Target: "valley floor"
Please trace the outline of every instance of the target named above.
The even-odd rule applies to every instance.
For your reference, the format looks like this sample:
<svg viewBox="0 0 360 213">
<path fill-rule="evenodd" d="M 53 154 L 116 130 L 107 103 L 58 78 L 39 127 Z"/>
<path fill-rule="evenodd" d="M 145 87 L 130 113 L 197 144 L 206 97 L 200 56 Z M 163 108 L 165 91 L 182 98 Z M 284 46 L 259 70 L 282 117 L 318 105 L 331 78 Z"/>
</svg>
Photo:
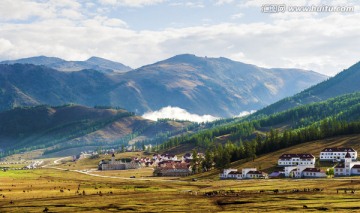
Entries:
<svg viewBox="0 0 360 213">
<path fill-rule="evenodd" d="M 44 161 L 47 166 L 32 170 L 16 170 L 0 171 L 0 212 L 41 212 L 47 209 L 50 212 L 202 212 L 313 212 L 317 211 L 360 212 L 360 177 L 312 179 L 278 179 L 244 180 L 218 180 L 219 171 L 217 170 L 182 178 L 176 177 L 152 177 L 152 168 L 146 168 L 122 171 L 95 171 L 99 159 L 85 159 L 75 162 L 63 157 L 63 159 L 48 159 Z M 260 156 L 253 161 L 239 161 L 232 164 L 232 168 L 255 167 L 261 167 L 266 170 L 271 171 L 281 153 L 297 153 L 308 152 L 318 155 L 319 151 L 325 147 L 330 146 L 340 147 L 347 146 L 359 149 L 360 135 L 350 135 L 343 137 L 339 137 L 302 144 Z M 142 153 L 123 153 L 121 157 L 130 157 L 126 155 L 142 156 Z M 23 167 L 23 164 L 10 164 L 9 168 Z M 195 177 L 199 181 L 191 181 Z"/>
<path fill-rule="evenodd" d="M 72 171 L 44 168 L 35 170 L 11 170 L 0 173 L 0 212 L 41 212 L 47 208 L 51 212 L 111 212 L 115 211 L 134 212 L 260 212 L 270 211 L 283 212 L 296 211 L 301 212 L 322 210 L 351 212 L 360 211 L 360 177 L 327 179 L 307 179 L 293 180 L 289 179 L 267 180 L 245 180 L 241 181 L 231 180 L 224 181 L 216 180 L 200 180 L 195 182 L 178 179 L 171 180 L 160 178 L 142 179 L 141 177 L 133 179 L 127 178 L 112 178 L 93 176 Z M 113 174 L 104 172 L 105 177 Z"/>
</svg>

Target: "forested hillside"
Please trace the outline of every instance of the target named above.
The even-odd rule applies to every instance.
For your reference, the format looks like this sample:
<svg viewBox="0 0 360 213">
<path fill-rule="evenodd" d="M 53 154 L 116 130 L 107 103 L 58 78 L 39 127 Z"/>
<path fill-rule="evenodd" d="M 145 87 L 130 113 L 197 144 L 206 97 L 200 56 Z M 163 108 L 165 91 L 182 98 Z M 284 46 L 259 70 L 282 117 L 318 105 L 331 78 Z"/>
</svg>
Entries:
<svg viewBox="0 0 360 213">
<path fill-rule="evenodd" d="M 116 109 L 105 107 L 100 107 L 92 108 L 76 105 L 67 105 L 56 107 L 52 107 L 45 105 L 34 107 L 26 107 L 18 108 L 0 113 L 0 154 L 5 155 L 30 150 L 42 148 L 47 148 L 53 151 L 67 149 L 72 147 L 95 146 L 114 146 L 118 147 L 128 145 L 129 141 L 134 142 L 153 139 L 166 136 L 167 137 L 186 131 L 186 127 L 190 128 L 193 123 L 167 120 L 156 122 L 144 119 L 122 109 Z"/>
<path fill-rule="evenodd" d="M 360 93 L 353 93 L 329 99 L 325 101 L 297 107 L 286 111 L 268 116 L 263 116 L 255 120 L 244 120 L 236 123 L 228 124 L 205 130 L 195 134 L 171 139 L 160 146 L 163 150 L 188 144 L 194 144 L 198 149 L 203 151 L 207 150 L 207 156 L 213 160 L 219 168 L 225 167 L 232 161 L 247 158 L 253 158 L 257 155 L 274 151 L 279 149 L 314 140 L 340 135 L 360 133 Z"/>
<path fill-rule="evenodd" d="M 291 97 L 286 98 L 280 101 L 268 106 L 261 110 L 260 110 L 253 115 L 256 116 L 263 114 L 266 115 L 270 115 L 274 113 L 283 111 L 294 107 L 303 105 L 311 103 L 323 101 L 329 98 L 336 97 L 342 95 L 360 91 L 360 62 L 357 63 L 333 77 L 323 82 L 309 88 Z"/>
</svg>

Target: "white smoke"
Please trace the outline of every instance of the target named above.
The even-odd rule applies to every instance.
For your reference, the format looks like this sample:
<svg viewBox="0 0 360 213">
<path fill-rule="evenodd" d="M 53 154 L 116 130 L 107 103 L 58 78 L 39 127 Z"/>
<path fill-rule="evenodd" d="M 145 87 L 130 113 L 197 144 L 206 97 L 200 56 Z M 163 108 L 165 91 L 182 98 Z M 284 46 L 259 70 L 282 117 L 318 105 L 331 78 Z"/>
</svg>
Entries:
<svg viewBox="0 0 360 213">
<path fill-rule="evenodd" d="M 221 118 L 210 115 L 204 115 L 192 114 L 187 111 L 184 109 L 178 107 L 166 106 L 168 107 L 164 107 L 157 111 L 153 111 L 147 112 L 142 115 L 143 118 L 156 121 L 158 119 L 163 119 L 167 118 L 169 119 L 186 120 L 199 123 L 202 122 L 210 122 Z"/>
<path fill-rule="evenodd" d="M 242 117 L 252 114 L 256 112 L 256 110 L 252 110 L 248 111 L 243 111 L 239 113 L 239 115 L 233 117 Z"/>
</svg>

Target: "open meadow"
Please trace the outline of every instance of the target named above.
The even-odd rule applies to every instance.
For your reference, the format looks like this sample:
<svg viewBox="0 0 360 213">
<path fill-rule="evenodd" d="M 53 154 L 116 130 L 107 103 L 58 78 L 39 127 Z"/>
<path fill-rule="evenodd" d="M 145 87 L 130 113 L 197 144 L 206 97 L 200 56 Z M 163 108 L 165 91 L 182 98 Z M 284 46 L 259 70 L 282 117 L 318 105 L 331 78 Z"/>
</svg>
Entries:
<svg viewBox="0 0 360 213">
<path fill-rule="evenodd" d="M 314 212 L 321 211 L 346 212 L 360 212 L 360 177 L 312 179 L 270 179 L 248 180 L 218 180 L 219 170 L 215 170 L 186 177 L 152 177 L 153 168 L 144 168 L 131 170 L 105 171 L 97 171 L 97 165 L 100 159 L 110 159 L 110 155 L 102 155 L 98 158 L 88 158 L 73 162 L 71 157 L 58 159 L 43 159 L 45 167 L 32 170 L 16 170 L 0 171 L 0 212 L 40 212 L 48 210 L 48 212 L 115 212 L 119 211 L 128 212 L 255 212 Z M 317 141 L 295 146 L 257 157 L 253 162 L 244 160 L 232 163 L 231 168 L 260 167 L 268 171 L 275 169 L 277 158 L 283 153 L 296 153 L 309 152 L 317 156 L 321 149 L 327 146 L 349 146 L 359 150 L 359 135 L 354 135 Z M 134 156 L 143 157 L 149 156 L 140 153 L 126 153 L 116 154 L 117 159 Z M 5 167 L 15 168 L 23 165 L 5 165 Z M 191 181 L 194 177 L 198 181 Z"/>
<path fill-rule="evenodd" d="M 201 179 L 195 182 L 181 179 L 172 180 L 160 178 L 123 178 L 119 175 L 113 175 L 114 171 L 110 173 L 103 173 L 104 177 L 99 177 L 72 171 L 45 168 L 33 170 L 11 170 L 0 173 L 0 212 L 41 212 L 46 209 L 50 212 L 114 212 L 118 211 L 131 212 L 261 212 L 269 211 L 283 212 L 296 211 L 300 212 L 324 210 L 331 211 L 355 212 L 360 211 L 360 178 L 310 179 L 293 180 L 289 179 L 249 180 L 238 181 L 234 180 L 219 181 Z"/>
</svg>

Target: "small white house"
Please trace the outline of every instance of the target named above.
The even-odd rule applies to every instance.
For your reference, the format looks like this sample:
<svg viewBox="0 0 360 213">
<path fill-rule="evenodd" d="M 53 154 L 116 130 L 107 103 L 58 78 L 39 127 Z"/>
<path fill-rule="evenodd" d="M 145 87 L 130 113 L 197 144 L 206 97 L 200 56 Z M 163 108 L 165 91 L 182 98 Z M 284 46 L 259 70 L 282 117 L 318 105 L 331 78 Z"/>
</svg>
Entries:
<svg viewBox="0 0 360 213">
<path fill-rule="evenodd" d="M 307 178 L 325 178 L 327 177 L 326 172 L 318 168 L 307 168 L 302 171 L 302 177 Z"/>
<path fill-rule="evenodd" d="M 245 176 L 244 178 L 249 179 L 255 179 L 264 178 L 268 178 L 268 174 L 264 172 L 260 171 L 249 171 Z"/>
<path fill-rule="evenodd" d="M 233 179 L 229 177 L 229 173 L 234 172 L 238 172 L 238 171 L 237 169 L 233 169 L 229 168 L 230 169 L 224 169 L 222 173 L 220 173 L 220 179 Z"/>
<path fill-rule="evenodd" d="M 242 177 L 244 177 L 245 178 L 248 172 L 249 173 L 251 171 L 257 171 L 257 169 L 255 168 L 243 168 L 242 171 Z"/>
<path fill-rule="evenodd" d="M 220 175 L 220 179 L 251 179 L 264 178 L 268 178 L 268 174 L 261 171 L 257 171 L 256 168 L 243 168 L 241 172 L 236 169 L 224 169 L 222 173 Z"/>
<path fill-rule="evenodd" d="M 314 169 L 315 167 L 315 165 L 313 164 L 309 165 L 304 165 L 290 166 L 284 167 L 284 171 L 285 177 L 300 178 L 302 178 L 304 170 L 309 169 Z"/>
<path fill-rule="evenodd" d="M 353 165 L 353 167 L 351 169 L 351 174 L 354 175 L 360 175 L 360 164 L 355 164 L 357 165 Z"/>
<path fill-rule="evenodd" d="M 329 161 L 338 162 L 343 161 L 345 160 L 345 156 L 348 152 L 350 154 L 352 161 L 356 161 L 357 159 L 357 151 L 352 148 L 324 148 L 320 153 L 320 160 L 323 161 Z"/>
<path fill-rule="evenodd" d="M 178 160 L 176 155 L 166 154 L 165 154 L 161 155 L 161 157 L 162 159 L 168 161 L 166 160 L 177 161 Z"/>
<path fill-rule="evenodd" d="M 242 178 L 245 179 L 253 179 L 264 178 L 268 178 L 268 174 L 266 173 L 261 171 L 257 171 L 257 169 L 255 168 L 245 168 L 243 169 L 242 170 Z"/>
<path fill-rule="evenodd" d="M 281 167 L 291 166 L 302 165 L 315 165 L 315 157 L 311 154 L 284 154 L 280 156 L 278 160 L 278 166 Z"/>
</svg>

